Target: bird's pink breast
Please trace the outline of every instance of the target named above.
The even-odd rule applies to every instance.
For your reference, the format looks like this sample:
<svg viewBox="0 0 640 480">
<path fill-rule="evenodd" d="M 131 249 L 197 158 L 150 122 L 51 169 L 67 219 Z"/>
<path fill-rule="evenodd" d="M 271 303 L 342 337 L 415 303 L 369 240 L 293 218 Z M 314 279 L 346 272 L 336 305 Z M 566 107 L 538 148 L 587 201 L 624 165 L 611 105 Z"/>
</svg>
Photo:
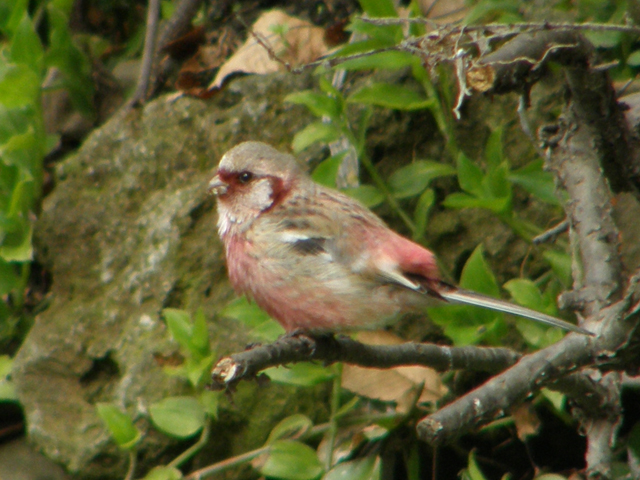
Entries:
<svg viewBox="0 0 640 480">
<path fill-rule="evenodd" d="M 397 298 L 397 289 L 373 283 L 364 287 L 359 280 L 356 285 L 349 286 L 349 277 L 343 280 L 321 281 L 317 278 L 296 275 L 294 279 L 287 272 L 258 261 L 252 254 L 252 247 L 249 241 L 232 236 L 227 243 L 227 260 L 230 280 L 237 292 L 245 294 L 252 299 L 287 331 L 305 329 L 336 332 L 353 329 L 374 328 L 387 323 L 402 311 L 402 298 Z"/>
</svg>

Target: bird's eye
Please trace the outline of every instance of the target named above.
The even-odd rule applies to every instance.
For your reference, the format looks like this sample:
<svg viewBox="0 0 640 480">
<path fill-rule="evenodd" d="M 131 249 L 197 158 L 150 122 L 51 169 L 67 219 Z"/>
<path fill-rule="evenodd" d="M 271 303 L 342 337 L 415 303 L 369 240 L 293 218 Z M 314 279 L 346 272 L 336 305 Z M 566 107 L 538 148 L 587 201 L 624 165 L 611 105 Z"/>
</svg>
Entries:
<svg viewBox="0 0 640 480">
<path fill-rule="evenodd" d="M 246 184 L 252 180 L 253 179 L 253 175 L 251 172 L 245 171 L 238 174 L 238 181 L 242 184 Z"/>
</svg>

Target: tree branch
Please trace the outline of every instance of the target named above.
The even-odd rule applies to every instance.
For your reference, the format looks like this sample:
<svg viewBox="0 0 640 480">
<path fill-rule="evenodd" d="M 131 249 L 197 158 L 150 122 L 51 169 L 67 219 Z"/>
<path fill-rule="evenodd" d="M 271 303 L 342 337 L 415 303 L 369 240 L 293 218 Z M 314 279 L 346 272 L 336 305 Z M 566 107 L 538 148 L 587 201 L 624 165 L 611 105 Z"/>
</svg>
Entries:
<svg viewBox="0 0 640 480">
<path fill-rule="evenodd" d="M 328 364 L 336 362 L 345 362 L 366 367 L 387 368 L 405 365 L 419 365 L 431 367 L 439 371 L 462 369 L 495 373 L 501 371 L 515 363 L 521 355 L 507 348 L 452 347 L 418 343 L 406 343 L 398 345 L 369 345 L 358 342 L 346 336 L 335 336 L 329 335 L 315 336 L 305 335 L 285 336 L 270 344 L 257 346 L 248 350 L 220 359 L 212 371 L 212 380 L 215 388 L 225 388 L 243 379 L 253 378 L 262 370 L 274 366 L 303 361 L 322 361 Z"/>
</svg>

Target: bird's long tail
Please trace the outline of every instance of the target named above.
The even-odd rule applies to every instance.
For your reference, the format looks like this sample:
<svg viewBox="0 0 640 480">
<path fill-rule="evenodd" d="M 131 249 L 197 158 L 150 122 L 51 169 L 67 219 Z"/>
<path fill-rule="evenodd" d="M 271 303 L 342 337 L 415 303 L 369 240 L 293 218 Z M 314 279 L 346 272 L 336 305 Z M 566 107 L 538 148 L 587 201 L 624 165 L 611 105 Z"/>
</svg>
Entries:
<svg viewBox="0 0 640 480">
<path fill-rule="evenodd" d="M 595 336 L 590 331 L 554 317 L 534 310 L 474 292 L 447 285 L 446 288 L 439 288 L 437 292 L 440 297 L 453 303 L 472 305 L 511 314 L 523 317 L 560 328 L 569 331 L 580 333 L 586 335 Z"/>
</svg>

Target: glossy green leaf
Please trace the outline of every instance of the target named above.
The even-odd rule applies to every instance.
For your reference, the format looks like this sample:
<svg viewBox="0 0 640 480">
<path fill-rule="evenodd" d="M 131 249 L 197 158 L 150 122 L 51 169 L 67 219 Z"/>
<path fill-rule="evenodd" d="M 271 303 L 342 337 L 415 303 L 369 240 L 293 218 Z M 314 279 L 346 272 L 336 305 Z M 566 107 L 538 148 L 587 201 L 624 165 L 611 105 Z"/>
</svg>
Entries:
<svg viewBox="0 0 640 480">
<path fill-rule="evenodd" d="M 191 437 L 201 431 L 205 424 L 206 420 L 206 414 L 202 406 L 196 398 L 187 396 L 178 396 L 174 397 L 169 397 L 151 405 L 149 408 L 150 417 L 156 427 L 167 435 L 182 439 Z"/>
<path fill-rule="evenodd" d="M 468 460 L 468 466 L 463 474 L 463 478 L 467 478 L 469 480 L 488 480 L 484 475 L 480 469 L 478 464 L 475 458 L 475 452 L 472 450 L 469 455 Z"/>
<path fill-rule="evenodd" d="M 510 198 L 481 198 L 461 193 L 453 193 L 446 197 L 442 204 L 449 208 L 481 208 L 489 210 L 493 212 L 500 213 L 506 211 L 510 203 Z"/>
<path fill-rule="evenodd" d="M 511 185 L 508 179 L 509 170 L 507 163 L 503 163 L 493 168 L 492 168 L 487 172 L 482 181 L 483 191 L 482 198 L 487 199 L 494 199 L 502 201 L 504 205 L 501 210 L 495 211 L 497 213 L 505 212 L 510 206 L 511 194 Z"/>
<path fill-rule="evenodd" d="M 484 156 L 486 162 L 489 169 L 492 169 L 497 167 L 503 163 L 503 151 L 502 128 L 497 128 L 492 131 L 485 145 Z"/>
<path fill-rule="evenodd" d="M 326 123 L 321 121 L 317 121 L 308 125 L 301 131 L 296 134 L 292 142 L 292 147 L 294 152 L 298 153 L 304 150 L 316 142 L 320 142 L 329 143 L 338 139 L 341 134 L 340 130 L 334 125 L 330 123 Z"/>
<path fill-rule="evenodd" d="M 69 93 L 72 102 L 75 108 L 88 115 L 93 114 L 93 103 L 94 89 L 91 77 L 91 66 L 88 59 L 75 44 L 68 27 L 68 19 L 63 11 L 50 4 L 48 8 L 48 15 L 51 30 L 49 48 L 45 54 L 45 65 L 52 67 L 57 67 L 64 77 L 62 83 Z"/>
<path fill-rule="evenodd" d="M 462 190 L 475 196 L 479 197 L 483 196 L 482 182 L 484 175 L 481 169 L 463 153 L 460 153 L 456 161 L 457 169 L 458 181 Z"/>
<path fill-rule="evenodd" d="M 331 156 L 320 163 L 314 170 L 311 176 L 316 183 L 332 188 L 336 188 L 336 178 L 341 164 L 348 151 L 344 151 L 336 155 Z"/>
<path fill-rule="evenodd" d="M 541 159 L 532 162 L 525 166 L 508 174 L 508 177 L 511 182 L 518 185 L 541 200 L 554 205 L 560 205 L 561 201 L 556 193 L 556 188 L 553 174 L 544 171 L 543 168 L 544 161 Z"/>
<path fill-rule="evenodd" d="M 113 404 L 105 403 L 98 403 L 96 406 L 97 413 L 109 431 L 111 436 L 119 447 L 123 449 L 131 449 L 138 443 L 141 437 L 141 433 L 133 423 L 130 417 Z"/>
<path fill-rule="evenodd" d="M 313 114 L 319 117 L 326 116 L 333 119 L 339 118 L 340 114 L 340 107 L 337 99 L 327 95 L 308 90 L 290 94 L 285 97 L 284 101 L 306 106 Z"/>
<path fill-rule="evenodd" d="M 200 394 L 200 402 L 204 409 L 207 414 L 211 417 L 215 419 L 218 417 L 218 413 L 220 398 L 223 393 L 222 391 L 203 390 Z"/>
<path fill-rule="evenodd" d="M 553 250 L 547 250 L 543 252 L 543 258 L 550 264 L 552 269 L 564 287 L 567 288 L 572 285 L 572 261 L 571 256 L 564 252 Z"/>
<path fill-rule="evenodd" d="M 426 189 L 419 198 L 414 213 L 414 219 L 415 229 L 413 235 L 414 240 L 421 238 L 426 233 L 428 213 L 435 201 L 435 192 L 431 189 Z"/>
<path fill-rule="evenodd" d="M 429 184 L 433 179 L 445 176 L 455 175 L 456 171 L 452 166 L 445 164 L 427 160 L 418 160 L 397 170 L 389 177 L 389 187 L 393 194 L 397 198 L 405 198 L 417 195 L 424 191 Z"/>
<path fill-rule="evenodd" d="M 25 12 L 11 40 L 10 57 L 13 62 L 26 65 L 38 76 L 42 76 L 43 60 L 43 49 L 39 38 L 27 13 Z"/>
<path fill-rule="evenodd" d="M 181 471 L 173 467 L 163 465 L 161 466 L 157 466 L 151 469 L 143 479 L 144 480 L 179 480 L 184 478 Z"/>
<path fill-rule="evenodd" d="M 238 320 L 251 328 L 250 335 L 257 339 L 265 341 L 273 341 L 281 335 L 285 333 L 284 329 L 274 320 L 270 318 L 268 314 L 262 310 L 254 303 L 249 302 L 247 298 L 243 296 L 232 301 L 221 311 L 221 315 Z"/>
<path fill-rule="evenodd" d="M 263 371 L 273 382 L 305 387 L 317 385 L 331 380 L 335 377 L 335 373 L 332 368 L 319 365 L 314 363 L 305 362 L 301 362 L 296 364 L 285 366 L 272 367 Z"/>
<path fill-rule="evenodd" d="M 290 440 L 280 440 L 273 443 L 269 451 L 267 459 L 259 470 L 263 476 L 286 480 L 314 480 L 320 477 L 323 473 L 323 469 L 314 450 L 302 443 Z"/>
<path fill-rule="evenodd" d="M 266 442 L 266 444 L 271 444 L 278 440 L 295 438 L 299 437 L 310 430 L 314 423 L 307 416 L 300 414 L 294 414 L 282 420 L 272 429 Z"/>
<path fill-rule="evenodd" d="M 17 402 L 18 400 L 14 384 L 9 378 L 13 364 L 13 359 L 7 355 L 0 355 L 0 402 Z"/>
<path fill-rule="evenodd" d="M 201 386 L 208 381 L 210 372 L 216 357 L 212 354 L 203 357 L 199 354 L 194 355 L 189 355 L 183 367 L 187 377 L 191 384 L 196 388 Z"/>
<path fill-rule="evenodd" d="M 6 234 L 0 247 L 0 258 L 6 262 L 24 262 L 31 261 L 33 257 L 32 235 L 33 229 L 31 224 L 28 220 L 20 219 L 24 221 L 24 228 L 20 229 L 20 231 Z"/>
<path fill-rule="evenodd" d="M 360 5 L 364 13 L 365 13 L 370 17 L 376 18 L 377 17 L 398 17 L 394 4 L 392 0 L 359 0 Z"/>
<path fill-rule="evenodd" d="M 190 316 L 186 311 L 172 308 L 165 308 L 163 311 L 163 316 L 166 322 L 169 331 L 174 340 L 175 340 L 185 349 L 189 350 L 191 346 L 192 326 L 190 319 Z"/>
<path fill-rule="evenodd" d="M 433 106 L 434 102 L 432 99 L 428 99 L 421 93 L 409 88 L 399 85 L 384 83 L 375 83 L 361 88 L 347 98 L 347 103 L 358 103 L 400 110 L 411 110 L 424 109 Z"/>
<path fill-rule="evenodd" d="M 460 280 L 460 286 L 464 288 L 488 295 L 494 297 L 499 297 L 500 290 L 495 278 L 483 256 L 483 249 L 482 245 L 478 245 L 467 261 L 463 269 Z"/>
<path fill-rule="evenodd" d="M 543 474 L 539 476 L 535 477 L 535 479 L 533 480 L 568 480 L 566 476 L 561 475 L 552 473 L 546 473 L 548 474 Z M 612 477 L 615 478 L 617 477 Z"/>
<path fill-rule="evenodd" d="M 639 67 L 640 65 L 640 50 L 636 50 L 630 54 L 627 58 L 627 62 L 626 60 L 627 65 L 631 66 L 632 67 Z"/>
<path fill-rule="evenodd" d="M 7 37 L 11 37 L 16 29 L 17 29 L 20 22 L 23 17 L 27 13 L 29 2 L 28 0 L 14 0 L 10 2 L 0 2 L 0 13 L 2 14 L 0 17 L 0 24 L 2 32 L 6 33 Z"/>
<path fill-rule="evenodd" d="M 342 189 L 342 192 L 359 201 L 368 208 L 372 208 L 380 204 L 384 201 L 384 195 L 374 185 L 361 185 L 357 187 Z"/>
<path fill-rule="evenodd" d="M 541 388 L 540 392 L 553 406 L 557 411 L 563 411 L 566 403 L 566 395 L 556 391 L 550 390 L 546 388 Z"/>
<path fill-rule="evenodd" d="M 4 64 L 0 62 L 0 104 L 7 108 L 32 107 L 35 101 L 39 99 L 40 91 L 40 79 L 34 71 L 25 65 Z"/>
<path fill-rule="evenodd" d="M 190 343 L 193 349 L 192 353 L 197 354 L 202 357 L 206 357 L 210 355 L 211 351 L 211 347 L 210 343 L 206 317 L 201 306 L 196 312 L 193 319 L 192 334 L 191 333 Z"/>
<path fill-rule="evenodd" d="M 408 67 L 413 65 L 415 61 L 415 57 L 406 52 L 389 51 L 385 52 L 373 53 L 369 55 L 344 61 L 339 64 L 338 67 L 347 71 L 376 69 L 396 70 Z"/>
<path fill-rule="evenodd" d="M 531 281 L 527 279 L 515 279 L 508 282 L 504 285 L 505 289 L 509 291 L 516 303 L 525 306 L 534 310 L 543 312 L 553 316 L 557 316 L 558 312 L 554 302 L 550 301 L 551 299 L 542 295 L 539 288 Z M 559 329 L 550 327 L 546 325 L 527 319 L 517 317 L 515 320 L 517 328 L 520 333 L 529 346 L 539 349 L 555 343 L 563 337 L 563 332 Z"/>
<path fill-rule="evenodd" d="M 379 480 L 381 473 L 381 462 L 380 457 L 374 455 L 370 455 L 365 457 L 354 460 L 339 463 L 328 472 L 326 474 L 322 480 Z"/>
</svg>

